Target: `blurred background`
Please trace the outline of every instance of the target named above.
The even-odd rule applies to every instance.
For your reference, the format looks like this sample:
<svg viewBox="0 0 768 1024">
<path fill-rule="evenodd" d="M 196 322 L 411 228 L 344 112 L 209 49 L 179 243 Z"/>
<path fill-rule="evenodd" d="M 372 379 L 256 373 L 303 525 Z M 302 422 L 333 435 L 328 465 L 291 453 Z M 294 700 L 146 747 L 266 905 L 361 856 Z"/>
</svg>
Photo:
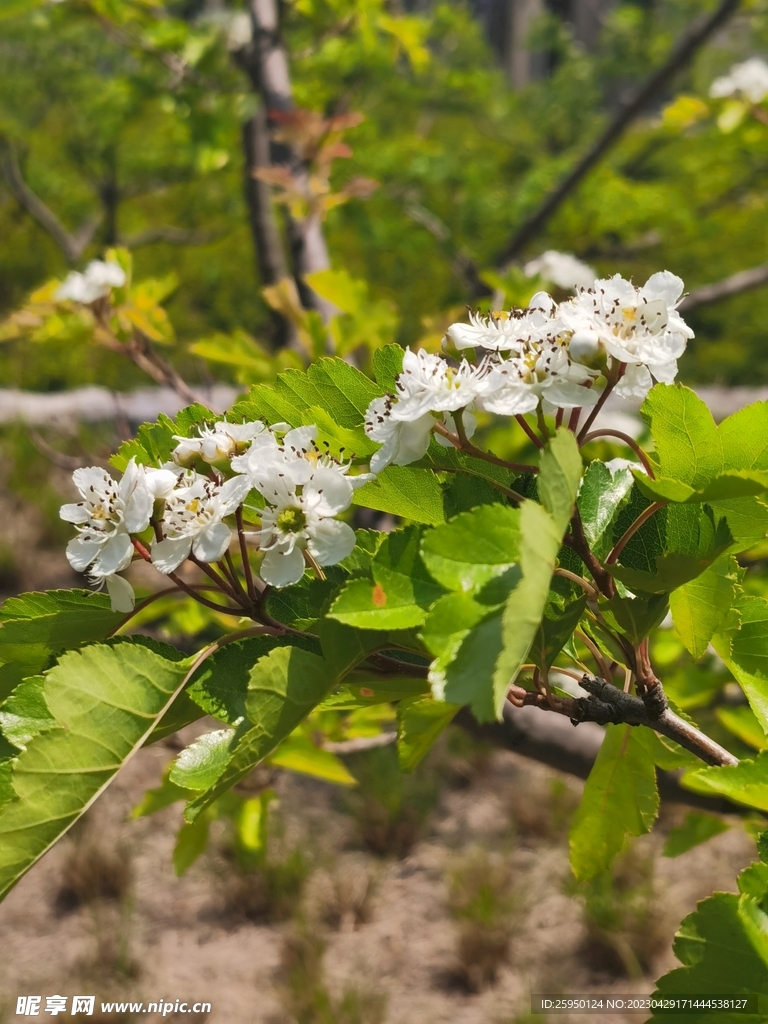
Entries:
<svg viewBox="0 0 768 1024">
<path fill-rule="evenodd" d="M 681 364 L 681 379 L 705 392 L 722 415 L 765 393 L 768 288 L 768 7 L 763 0 L 638 0 L 285 0 L 4 0 L 0 13 L 0 599 L 25 590 L 82 585 L 63 557 L 70 527 L 57 518 L 76 466 L 101 462 L 147 418 L 186 405 L 174 372 L 215 409 L 223 410 L 238 392 L 331 351 L 367 370 L 374 350 L 390 342 L 438 350 L 446 327 L 467 312 L 523 305 L 543 286 L 558 294 L 616 272 L 639 283 L 664 268 L 685 280 L 684 316 L 697 333 Z M 400 775 L 393 746 L 343 751 L 343 771 L 291 773 L 267 766 L 202 834 L 179 836 L 179 807 L 155 810 L 149 795 L 180 743 L 170 739 L 139 753 L 104 802 L 21 883 L 0 910 L 2 1015 L 14 1020 L 16 995 L 91 992 L 100 1000 L 202 999 L 214 1004 L 199 1020 L 285 1024 L 532 1024 L 530 992 L 641 992 L 674 963 L 670 943 L 679 921 L 713 888 L 734 889 L 736 872 L 751 859 L 750 823 L 665 801 L 658 831 L 632 845 L 613 872 L 577 887 L 567 866 L 567 831 L 581 782 L 456 726 L 413 776 Z M 738 754 L 765 742 L 743 709 L 729 711 L 717 665 L 694 667 L 669 630 L 655 651 L 677 703 Z M 108 252 L 128 271 L 110 339 L 91 310 L 55 299 L 62 279 Z M 225 628 L 196 608 L 162 609 L 146 628 L 182 644 Z M 103 1020 L 148 1020 L 128 1009 L 108 1013 Z M 357 736 L 374 735 L 382 722 L 359 721 Z"/>
</svg>

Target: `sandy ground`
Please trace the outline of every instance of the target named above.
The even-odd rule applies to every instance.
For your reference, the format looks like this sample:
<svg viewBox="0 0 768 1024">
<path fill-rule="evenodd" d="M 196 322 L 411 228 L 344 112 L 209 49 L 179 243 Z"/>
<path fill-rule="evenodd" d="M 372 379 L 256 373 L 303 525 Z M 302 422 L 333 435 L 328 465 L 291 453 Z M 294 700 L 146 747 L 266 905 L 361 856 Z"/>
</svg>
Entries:
<svg viewBox="0 0 768 1024">
<path fill-rule="evenodd" d="M 675 964 L 669 944 L 680 919 L 714 888 L 734 890 L 736 872 L 753 858 L 754 845 L 739 825 L 674 861 L 659 856 L 664 831 L 684 813 L 676 807 L 665 812 L 659 832 L 636 843 L 641 863 L 656 863 L 649 908 L 654 938 L 646 977 L 630 979 L 616 971 L 615 957 L 590 944 L 581 901 L 568 893 L 567 841 L 547 826 L 547 796 L 556 773 L 506 752 L 498 752 L 461 789 L 446 783 L 419 840 L 404 860 L 375 857 L 361 847 L 354 817 L 344 811 L 338 789 L 313 780 L 281 773 L 277 781 L 285 843 L 303 848 L 314 863 L 301 910 L 311 934 L 322 934 L 327 945 L 323 963 L 329 989 L 336 994 L 349 987 L 386 996 L 386 1024 L 512 1024 L 530 1012 L 530 992 L 649 992 L 654 977 Z M 22 880 L 0 909 L 0 984 L 7 1021 L 24 1019 L 14 1014 L 18 995 L 92 994 L 101 999 L 210 1001 L 211 1014 L 169 1015 L 166 1019 L 238 1024 L 276 1024 L 291 1021 L 281 997 L 279 965 L 285 937 L 296 928 L 293 921 L 270 925 L 251 923 L 230 906 L 233 869 L 222 857 L 223 836 L 215 827 L 210 848 L 181 879 L 173 874 L 171 854 L 180 817 L 179 804 L 148 818 L 128 821 L 128 814 L 147 788 L 155 786 L 173 751 L 159 744 L 139 752 L 84 821 Z M 457 926 L 447 910 L 447 878 L 466 851 L 480 845 L 509 868 L 516 902 L 510 952 L 494 983 L 474 994 L 457 982 Z M 70 907 L 61 892 L 77 846 L 84 844 L 108 854 L 118 849 L 130 864 L 132 879 L 121 899 L 104 898 Z M 376 886 L 366 922 L 356 925 L 349 914 L 336 929 L 318 923 L 331 880 L 356 876 Z M 159 1015 L 104 1014 L 102 1020 L 158 1020 Z M 566 779 L 567 793 L 578 793 L 578 784 Z M 605 1024 L 626 1018 L 602 1015 Z"/>
</svg>

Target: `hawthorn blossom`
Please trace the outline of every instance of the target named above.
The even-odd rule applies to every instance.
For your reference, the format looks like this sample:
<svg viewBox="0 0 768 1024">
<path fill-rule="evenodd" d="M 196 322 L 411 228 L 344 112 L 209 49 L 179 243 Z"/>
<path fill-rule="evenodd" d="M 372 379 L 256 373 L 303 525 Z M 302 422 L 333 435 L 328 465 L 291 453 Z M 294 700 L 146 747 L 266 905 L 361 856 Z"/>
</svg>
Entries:
<svg viewBox="0 0 768 1024">
<path fill-rule="evenodd" d="M 172 456 L 176 462 L 183 466 L 189 466 L 197 457 L 209 464 L 225 460 L 243 453 L 253 440 L 268 429 L 262 421 L 255 421 L 238 424 L 220 420 L 211 427 L 201 426 L 197 437 L 173 436 L 179 443 L 173 451 Z"/>
<path fill-rule="evenodd" d="M 571 254 L 548 249 L 540 256 L 524 265 L 524 272 L 527 277 L 533 277 L 538 276 L 564 290 L 574 290 L 578 288 L 589 288 L 598 276 L 593 268 L 581 261 Z"/>
<path fill-rule="evenodd" d="M 56 293 L 56 300 L 68 300 L 82 304 L 89 305 L 109 294 L 112 288 L 121 287 L 126 283 L 126 275 L 122 267 L 117 262 L 94 260 L 87 267 L 84 273 L 71 271 Z"/>
<path fill-rule="evenodd" d="M 675 275 L 664 271 L 652 275 L 643 287 L 638 288 L 618 275 L 596 281 L 592 288 L 580 290 L 576 297 L 560 304 L 559 314 L 564 324 L 571 332 L 572 358 L 583 359 L 585 365 L 592 363 L 603 353 L 611 360 L 611 366 L 624 363 L 627 369 L 614 392 L 621 397 L 644 397 L 654 380 L 669 383 L 676 379 L 677 363 L 693 333 L 676 310 L 683 293 L 683 281 Z"/>
<path fill-rule="evenodd" d="M 335 564 L 350 554 L 355 544 L 355 534 L 353 528 L 333 517 L 349 508 L 353 494 L 353 482 L 344 473 L 327 465 L 317 465 L 303 484 L 296 484 L 275 463 L 270 478 L 261 480 L 261 491 L 268 503 L 262 513 L 262 526 L 259 536 L 260 549 L 266 553 L 259 572 L 265 582 L 278 588 L 299 582 L 305 570 L 305 549 L 320 566 Z"/>
<path fill-rule="evenodd" d="M 513 309 L 508 312 L 496 312 L 485 315 L 475 312 L 469 312 L 470 324 L 452 324 L 445 333 L 458 351 L 477 347 L 493 351 L 510 351 L 519 354 L 528 346 L 545 341 L 560 334 L 563 328 L 556 316 L 557 304 L 547 292 L 538 292 L 532 298 L 527 309 Z"/>
<path fill-rule="evenodd" d="M 149 524 L 155 501 L 168 493 L 175 483 L 175 474 L 164 470 L 152 470 L 139 465 L 132 459 L 128 464 L 121 480 L 117 482 L 107 471 L 97 466 L 75 470 L 72 478 L 82 497 L 82 501 L 62 505 L 60 518 L 76 525 L 78 536 L 67 545 L 66 555 L 75 571 L 88 571 L 93 582 L 106 583 L 112 599 L 113 610 L 130 610 L 133 606 L 132 590 L 125 580 L 118 582 L 115 574 L 126 568 L 131 562 L 134 550 L 131 535 L 143 532 Z"/>
<path fill-rule="evenodd" d="M 166 497 L 162 523 L 163 537 L 151 543 L 151 561 L 159 571 L 166 574 L 172 572 L 191 554 L 203 562 L 217 562 L 224 556 L 230 544 L 232 531 L 223 520 L 241 505 L 250 487 L 248 479 L 240 474 L 224 482 L 188 470 L 179 476 L 175 487 Z"/>
<path fill-rule="evenodd" d="M 495 363 L 481 380 L 478 405 L 486 411 L 501 415 L 514 416 L 536 411 L 541 401 L 547 411 L 559 408 L 576 408 L 595 405 L 600 393 L 591 386 L 597 373 L 571 360 L 567 345 L 557 340 L 543 345 L 530 347 L 525 354 Z"/>
<path fill-rule="evenodd" d="M 429 446 L 431 434 L 436 422 L 430 411 L 421 414 L 410 421 L 401 419 L 395 420 L 391 414 L 396 402 L 391 394 L 372 400 L 367 410 L 365 422 L 365 433 L 374 441 L 381 443 L 382 447 L 371 456 L 370 467 L 373 474 L 381 473 L 389 464 L 406 465 L 418 460 L 424 456 Z"/>
<path fill-rule="evenodd" d="M 733 65 L 727 75 L 715 79 L 710 87 L 709 95 L 713 98 L 726 98 L 737 96 L 745 98 L 754 104 L 761 103 L 768 93 L 768 64 L 761 58 L 754 57 L 744 62 Z"/>
</svg>

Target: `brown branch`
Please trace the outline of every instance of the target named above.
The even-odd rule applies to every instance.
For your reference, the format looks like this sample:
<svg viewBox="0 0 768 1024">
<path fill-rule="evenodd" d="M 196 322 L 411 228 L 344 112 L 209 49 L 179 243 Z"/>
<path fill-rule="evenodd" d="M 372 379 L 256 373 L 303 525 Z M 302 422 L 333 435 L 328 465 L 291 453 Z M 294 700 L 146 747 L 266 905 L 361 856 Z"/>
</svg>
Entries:
<svg viewBox="0 0 768 1024">
<path fill-rule="evenodd" d="M 756 267 L 738 272 L 718 282 L 703 286 L 690 292 L 681 302 L 678 309 L 687 312 L 700 306 L 711 304 L 736 296 L 748 291 L 768 285 L 768 263 Z"/>
<path fill-rule="evenodd" d="M 622 106 L 603 132 L 577 164 L 546 197 L 539 207 L 520 227 L 496 261 L 497 266 L 503 267 L 517 257 L 531 240 L 540 232 L 566 199 L 572 194 L 583 179 L 621 138 L 629 127 L 648 106 L 661 95 L 678 73 L 687 66 L 699 50 L 738 10 L 741 0 L 722 0 L 715 11 L 707 17 L 695 19 L 673 46 L 664 63 L 651 74 L 630 102 Z"/>
<path fill-rule="evenodd" d="M 202 246 L 221 239 L 226 235 L 227 231 L 199 231 L 170 226 L 150 228 L 132 235 L 118 237 L 118 244 L 132 250 L 148 245 L 160 243 L 183 246 Z"/>
<path fill-rule="evenodd" d="M 596 723 L 587 721 L 574 728 L 565 716 L 554 714 L 541 714 L 537 708 L 526 706 L 519 708 L 507 701 L 504 706 L 502 721 L 482 724 L 477 723 L 468 708 L 461 708 L 453 722 L 477 738 L 581 779 L 587 779 L 605 736 L 604 729 Z M 684 789 L 680 784 L 676 773 L 657 770 L 657 779 L 661 798 L 666 801 L 723 814 L 750 814 L 752 809 L 732 803 L 724 798 L 707 796 Z"/>
<path fill-rule="evenodd" d="M 15 152 L 9 140 L 0 140 L 0 153 L 2 161 L 2 171 L 11 192 L 18 203 L 49 235 L 61 250 L 70 266 L 75 264 L 92 240 L 101 219 L 100 215 L 90 219 L 74 232 L 70 232 L 51 209 L 36 194 L 25 181 Z"/>
<path fill-rule="evenodd" d="M 397 731 L 383 732 L 373 736 L 355 738 L 338 742 L 327 741 L 322 743 L 321 749 L 339 755 L 350 755 L 389 745 L 397 741 Z"/>
</svg>

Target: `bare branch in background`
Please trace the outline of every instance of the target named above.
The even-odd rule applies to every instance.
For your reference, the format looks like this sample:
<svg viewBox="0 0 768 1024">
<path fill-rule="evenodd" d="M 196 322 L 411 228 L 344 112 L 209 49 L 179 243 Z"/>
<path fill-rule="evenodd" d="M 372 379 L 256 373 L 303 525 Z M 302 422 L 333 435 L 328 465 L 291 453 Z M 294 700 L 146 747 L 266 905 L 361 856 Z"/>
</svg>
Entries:
<svg viewBox="0 0 768 1024">
<path fill-rule="evenodd" d="M 8 140 L 0 140 L 0 159 L 2 163 L 2 171 L 11 192 L 18 203 L 49 235 L 59 247 L 70 265 L 75 264 L 92 240 L 101 220 L 101 215 L 90 219 L 74 232 L 69 231 L 50 208 L 37 196 L 25 181 L 15 151 Z"/>
<path fill-rule="evenodd" d="M 197 231 L 193 229 L 185 229 L 172 226 L 159 226 L 128 236 L 119 236 L 118 244 L 132 250 L 144 246 L 160 243 L 183 246 L 200 246 L 223 238 L 227 231 Z"/>
<path fill-rule="evenodd" d="M 541 230 L 594 166 L 602 159 L 649 104 L 660 96 L 679 71 L 686 67 L 701 48 L 739 9 L 741 0 L 723 0 L 711 15 L 696 19 L 676 42 L 664 63 L 649 77 L 630 102 L 622 106 L 601 135 L 577 164 L 547 196 L 539 207 L 521 226 L 496 261 L 497 266 L 503 267 L 519 256 L 526 246 Z"/>
<path fill-rule="evenodd" d="M 697 307 L 710 304 L 768 285 L 768 263 L 756 267 L 738 272 L 718 282 L 703 286 L 689 293 L 680 304 L 679 309 L 683 311 L 689 311 Z"/>
</svg>

